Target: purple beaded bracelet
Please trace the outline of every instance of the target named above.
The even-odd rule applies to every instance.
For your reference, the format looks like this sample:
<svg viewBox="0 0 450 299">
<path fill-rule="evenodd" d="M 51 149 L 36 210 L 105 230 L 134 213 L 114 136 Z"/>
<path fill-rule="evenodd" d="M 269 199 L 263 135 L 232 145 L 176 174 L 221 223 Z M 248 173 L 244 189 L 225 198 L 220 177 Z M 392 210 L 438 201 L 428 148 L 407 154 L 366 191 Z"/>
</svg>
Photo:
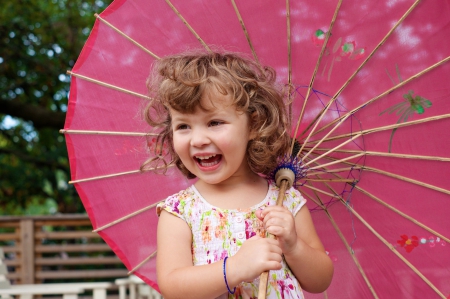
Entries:
<svg viewBox="0 0 450 299">
<path fill-rule="evenodd" d="M 229 257 L 225 257 L 224 261 L 223 262 L 223 270 L 224 280 L 229 293 L 232 294 L 234 294 L 236 290 L 236 288 L 235 286 L 232 292 L 230 289 L 227 281 L 226 274 L 226 262 L 228 258 Z"/>
</svg>

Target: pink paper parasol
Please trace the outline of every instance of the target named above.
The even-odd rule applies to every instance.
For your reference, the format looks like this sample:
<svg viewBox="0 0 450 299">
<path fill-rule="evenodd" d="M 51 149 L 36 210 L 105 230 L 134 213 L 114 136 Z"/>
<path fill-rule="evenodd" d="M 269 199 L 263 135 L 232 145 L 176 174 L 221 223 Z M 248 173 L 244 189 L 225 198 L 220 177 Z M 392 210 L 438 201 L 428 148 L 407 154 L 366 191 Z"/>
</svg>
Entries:
<svg viewBox="0 0 450 299">
<path fill-rule="evenodd" d="M 298 182 L 298 188 L 307 200 L 319 235 L 335 265 L 333 282 L 325 294 L 306 294 L 306 298 L 447 298 L 450 294 L 450 163 L 450 38 L 450 2 L 433 0 L 291 1 L 171 1 L 117 0 L 98 16 L 91 34 L 73 70 L 68 113 L 64 130 L 70 157 L 72 178 L 94 227 L 130 270 L 157 289 L 155 266 L 157 217 L 154 206 L 166 197 L 192 184 L 173 168 L 165 175 L 139 172 L 139 167 L 149 156 L 153 143 L 149 127 L 142 121 L 140 110 L 148 99 L 145 83 L 153 61 L 163 56 L 201 47 L 207 51 L 218 48 L 243 54 L 276 69 L 278 82 L 288 91 L 292 121 L 292 134 L 301 144 L 300 158 L 307 174 L 306 178 Z"/>
</svg>

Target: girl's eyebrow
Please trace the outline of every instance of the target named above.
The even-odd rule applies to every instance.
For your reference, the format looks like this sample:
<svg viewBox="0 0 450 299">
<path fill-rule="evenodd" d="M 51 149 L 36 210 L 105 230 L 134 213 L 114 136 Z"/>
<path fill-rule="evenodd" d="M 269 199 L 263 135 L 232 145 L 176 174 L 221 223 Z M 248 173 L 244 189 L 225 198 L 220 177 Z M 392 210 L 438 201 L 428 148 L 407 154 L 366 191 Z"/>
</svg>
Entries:
<svg viewBox="0 0 450 299">
<path fill-rule="evenodd" d="M 186 121 L 186 117 L 185 119 L 184 115 L 181 115 L 177 116 L 172 116 L 171 118 L 173 123 L 175 121 L 178 122 L 184 122 Z"/>
</svg>

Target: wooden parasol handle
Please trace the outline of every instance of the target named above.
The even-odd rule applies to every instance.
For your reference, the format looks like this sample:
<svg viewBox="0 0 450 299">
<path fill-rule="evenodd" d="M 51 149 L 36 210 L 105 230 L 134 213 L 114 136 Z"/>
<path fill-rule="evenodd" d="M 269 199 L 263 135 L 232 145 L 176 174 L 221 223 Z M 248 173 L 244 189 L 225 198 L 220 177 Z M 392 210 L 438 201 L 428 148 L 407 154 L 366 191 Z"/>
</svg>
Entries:
<svg viewBox="0 0 450 299">
<path fill-rule="evenodd" d="M 267 272 L 263 272 L 260 276 L 260 281 L 259 288 L 258 299 L 266 299 L 267 289 L 268 280 L 269 276 L 269 271 L 265 271 Z M 280 184 L 279 185 L 279 193 L 276 204 L 278 206 L 282 206 L 283 201 L 284 201 L 286 190 L 288 189 L 289 185 L 289 181 L 286 179 L 282 179 Z M 277 239 L 276 238 L 276 236 L 272 235 L 273 234 L 267 234 L 267 238 Z"/>
</svg>

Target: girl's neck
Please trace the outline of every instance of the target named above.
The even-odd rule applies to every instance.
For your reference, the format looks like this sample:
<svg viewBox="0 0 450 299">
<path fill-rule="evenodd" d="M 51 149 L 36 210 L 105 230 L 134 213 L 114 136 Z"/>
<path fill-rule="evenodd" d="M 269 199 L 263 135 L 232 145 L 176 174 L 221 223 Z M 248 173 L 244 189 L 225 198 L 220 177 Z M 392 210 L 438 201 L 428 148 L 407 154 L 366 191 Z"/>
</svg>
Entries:
<svg viewBox="0 0 450 299">
<path fill-rule="evenodd" d="M 268 190 L 268 184 L 266 179 L 252 172 L 251 175 L 243 176 L 231 182 L 220 184 L 208 184 L 200 180 L 195 183 L 195 187 L 206 201 L 212 205 L 222 209 L 244 209 L 249 208 L 261 202 L 267 194 Z"/>
</svg>

